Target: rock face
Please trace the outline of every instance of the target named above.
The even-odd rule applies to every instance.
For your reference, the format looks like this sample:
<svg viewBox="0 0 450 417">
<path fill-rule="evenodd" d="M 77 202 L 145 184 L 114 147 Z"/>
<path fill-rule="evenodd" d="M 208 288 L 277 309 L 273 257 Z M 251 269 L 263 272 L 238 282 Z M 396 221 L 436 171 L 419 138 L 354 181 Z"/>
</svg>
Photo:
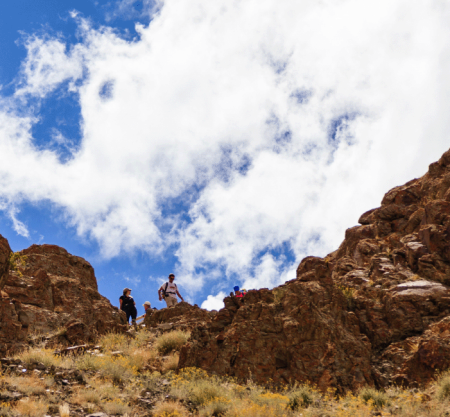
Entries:
<svg viewBox="0 0 450 417">
<path fill-rule="evenodd" d="M 64 344 L 74 344 L 90 340 L 97 335 L 110 331 L 122 331 L 126 329 L 126 321 L 124 313 L 113 307 L 107 299 L 99 294 L 93 268 L 88 262 L 81 258 L 70 254 L 64 249 L 54 245 L 33 245 L 19 253 L 20 258 L 25 261 L 14 270 L 10 270 L 3 288 L 4 296 L 1 301 L 2 326 L 0 330 L 0 352 L 21 347 L 28 334 L 58 333 L 57 342 Z M 7 260 L 5 262 L 0 254 L 0 267 L 8 269 Z M 3 247 L 0 239 L 0 252 Z"/>
<path fill-rule="evenodd" d="M 164 308 L 160 310 L 151 310 L 151 314 L 147 314 L 145 317 L 144 322 L 147 328 L 157 329 L 163 332 L 173 330 L 191 331 L 196 327 L 200 325 L 205 325 L 211 322 L 211 318 L 215 315 L 214 314 L 198 307 L 197 305 L 193 306 L 185 302 L 181 302 L 170 308 Z"/>
<path fill-rule="evenodd" d="M 339 249 L 324 258 L 307 257 L 298 266 L 296 279 L 272 290 L 249 291 L 241 302 L 231 297 L 225 298 L 225 307 L 208 323 L 195 329 L 190 340 L 181 351 L 179 367 L 198 366 L 206 370 L 243 379 L 251 376 L 257 382 L 311 381 L 323 389 L 331 386 L 342 390 L 356 389 L 363 384 L 374 384 L 380 388 L 394 382 L 412 386 L 429 382 L 438 370 L 443 371 L 450 365 L 450 149 L 435 163 L 431 164 L 427 173 L 422 177 L 390 190 L 384 197 L 380 207 L 363 214 L 359 220 L 360 226 L 349 228 Z"/>
</svg>

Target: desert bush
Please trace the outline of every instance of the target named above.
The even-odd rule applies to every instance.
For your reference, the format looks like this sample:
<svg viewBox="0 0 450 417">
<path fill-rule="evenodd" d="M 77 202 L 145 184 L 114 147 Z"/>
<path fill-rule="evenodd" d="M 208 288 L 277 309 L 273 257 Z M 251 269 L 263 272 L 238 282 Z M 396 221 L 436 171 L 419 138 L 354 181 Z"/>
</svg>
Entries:
<svg viewBox="0 0 450 417">
<path fill-rule="evenodd" d="M 164 355 L 169 353 L 174 350 L 177 351 L 186 343 L 190 336 L 190 333 L 178 330 L 173 331 L 160 335 L 155 341 L 155 347 L 160 354 Z"/>
<path fill-rule="evenodd" d="M 294 386 L 292 389 L 288 390 L 286 394 L 289 400 L 287 407 L 292 410 L 296 411 L 301 408 L 306 408 L 310 406 L 313 402 L 316 397 L 318 397 L 318 393 L 311 387 L 307 385 L 300 386 Z"/>
<path fill-rule="evenodd" d="M 220 384 L 219 380 L 213 377 L 209 377 L 206 379 L 200 379 L 184 380 L 179 378 L 172 382 L 171 393 L 175 398 L 188 400 L 197 406 L 203 406 L 218 398 L 224 397 L 227 392 Z"/>
<path fill-rule="evenodd" d="M 153 410 L 153 417 L 187 417 L 189 414 L 187 409 L 183 405 L 178 402 L 171 401 L 167 402 L 159 401 L 155 406 Z"/>
<path fill-rule="evenodd" d="M 128 362 L 128 366 L 133 369 L 140 370 L 146 365 L 150 362 L 156 359 L 157 353 L 154 349 L 149 349 L 137 348 L 132 351 L 131 350 L 126 358 Z"/>
<path fill-rule="evenodd" d="M 13 357 L 19 359 L 28 365 L 34 363 L 39 363 L 39 362 L 43 364 L 47 367 L 54 366 L 60 366 L 62 363 L 61 357 L 55 356 L 53 350 L 34 347 L 19 353 Z"/>
<path fill-rule="evenodd" d="M 41 395 L 46 393 L 44 383 L 34 375 L 29 377 L 21 376 L 14 376 L 6 377 L 4 380 L 14 387 L 18 391 L 28 396 L 33 395 Z"/>
<path fill-rule="evenodd" d="M 94 379 L 96 380 L 91 380 L 91 384 L 89 385 L 95 386 L 95 390 L 98 394 L 102 400 L 112 400 L 119 397 L 120 393 L 120 390 L 118 386 L 114 385 L 110 382 L 104 382 L 98 379 Z"/>
<path fill-rule="evenodd" d="M 48 403 L 43 400 L 35 400 L 28 398 L 18 401 L 14 407 L 14 411 L 16 411 L 20 416 L 31 417 L 43 417 L 47 413 L 48 407 Z"/>
<path fill-rule="evenodd" d="M 271 407 L 267 405 L 262 405 L 255 403 L 241 400 L 233 404 L 227 411 L 224 416 L 227 417 L 290 417 L 290 411 L 286 410 L 280 410 L 276 407 Z"/>
<path fill-rule="evenodd" d="M 144 329 L 142 329 L 137 332 L 136 331 L 135 337 L 133 341 L 134 346 L 138 348 L 145 347 L 154 338 L 153 334 L 148 331 Z"/>
<path fill-rule="evenodd" d="M 347 305 L 349 309 L 353 309 L 355 302 L 355 298 L 357 294 L 357 290 L 355 288 L 344 286 L 338 286 L 337 288 L 339 289 L 347 301 Z"/>
<path fill-rule="evenodd" d="M 123 351 L 127 350 L 132 342 L 128 335 L 111 332 L 101 336 L 98 341 L 98 344 L 101 345 L 104 351 L 116 351 L 120 350 Z"/>
<path fill-rule="evenodd" d="M 11 417 L 13 416 L 13 412 L 11 407 L 10 404 L 6 403 L 2 403 L 1 405 L 0 403 L 0 417 Z"/>
<path fill-rule="evenodd" d="M 251 398 L 253 404 L 257 405 L 266 409 L 268 413 L 275 413 L 275 415 L 281 415 L 286 414 L 285 411 L 287 408 L 289 402 L 289 398 L 285 395 L 279 393 L 269 392 L 262 393 L 250 395 L 250 400 Z M 257 411 L 257 406 L 253 408 Z"/>
<path fill-rule="evenodd" d="M 201 408 L 199 410 L 199 417 L 207 417 L 220 416 L 224 415 L 230 407 L 232 401 L 227 398 L 218 397 L 207 403 Z"/>
<path fill-rule="evenodd" d="M 133 375 L 136 369 L 132 368 L 126 358 L 122 357 L 112 358 L 105 357 L 101 363 L 100 372 L 103 377 L 111 379 L 113 382 L 118 383 L 124 382 L 130 379 Z"/>
<path fill-rule="evenodd" d="M 179 355 L 177 354 L 175 354 L 171 356 L 162 364 L 162 370 L 163 372 L 174 371 L 177 369 L 179 360 Z"/>
<path fill-rule="evenodd" d="M 105 412 L 110 415 L 123 415 L 131 412 L 131 407 L 121 400 L 119 399 L 116 399 L 102 403 L 102 407 Z"/>
<path fill-rule="evenodd" d="M 76 368 L 83 371 L 96 371 L 100 369 L 103 360 L 102 357 L 100 357 L 88 354 L 84 354 L 78 358 L 77 359 L 75 363 Z"/>
<path fill-rule="evenodd" d="M 439 377 L 436 382 L 436 395 L 438 399 L 438 400 L 442 401 L 446 400 L 450 398 L 450 373 L 446 372 L 439 376 Z"/>
<path fill-rule="evenodd" d="M 369 403 L 373 404 L 377 408 L 381 408 L 390 404 L 390 400 L 387 394 L 370 387 L 364 387 L 359 391 L 358 395 L 365 403 Z"/>
<path fill-rule="evenodd" d="M 98 390 L 88 389 L 84 389 L 84 388 L 79 390 L 72 396 L 71 400 L 74 404 L 83 405 L 87 403 L 96 404 L 96 405 L 100 404 L 101 400 L 100 394 Z"/>
<path fill-rule="evenodd" d="M 14 271 L 20 276 L 22 276 L 21 268 L 22 269 L 26 267 L 27 260 L 27 256 L 23 255 L 19 252 L 11 252 L 9 259 L 9 264 L 10 270 Z"/>
</svg>

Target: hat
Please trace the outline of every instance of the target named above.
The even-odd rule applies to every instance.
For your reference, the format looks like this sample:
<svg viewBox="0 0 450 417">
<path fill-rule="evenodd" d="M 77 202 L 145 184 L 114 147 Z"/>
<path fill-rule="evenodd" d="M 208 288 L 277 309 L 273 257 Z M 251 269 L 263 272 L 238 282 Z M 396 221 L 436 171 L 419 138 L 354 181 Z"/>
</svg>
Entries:
<svg viewBox="0 0 450 417">
<path fill-rule="evenodd" d="M 168 277 L 169 277 L 173 276 L 175 279 L 175 274 L 171 273 L 170 273 Z"/>
<path fill-rule="evenodd" d="M 234 291 L 239 291 L 239 286 L 235 286 L 234 289 Z"/>
<path fill-rule="evenodd" d="M 123 294 L 124 294 L 128 291 L 133 291 L 129 288 L 124 288 L 123 290 Z"/>
<path fill-rule="evenodd" d="M 151 307 L 151 303 L 149 301 L 145 301 L 143 305 L 143 306 L 148 305 L 150 307 Z"/>
</svg>

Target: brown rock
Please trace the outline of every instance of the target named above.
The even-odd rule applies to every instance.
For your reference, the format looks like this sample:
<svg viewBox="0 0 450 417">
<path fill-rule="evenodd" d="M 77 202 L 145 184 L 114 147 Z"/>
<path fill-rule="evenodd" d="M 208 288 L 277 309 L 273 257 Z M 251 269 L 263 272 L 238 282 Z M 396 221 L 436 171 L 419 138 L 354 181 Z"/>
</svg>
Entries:
<svg viewBox="0 0 450 417">
<path fill-rule="evenodd" d="M 2 290 L 6 282 L 8 276 L 9 268 L 9 259 L 12 252 L 8 242 L 4 237 L 0 235 L 0 290 Z"/>
<path fill-rule="evenodd" d="M 156 310 L 151 314 L 147 314 L 144 319 L 144 324 L 149 328 L 157 328 L 162 331 L 177 330 L 189 331 L 199 325 L 204 325 L 211 322 L 210 314 L 205 310 L 201 309 L 197 305 L 193 306 L 186 302 L 180 302 L 173 307 Z"/>
<path fill-rule="evenodd" d="M 438 368 L 441 372 L 450 367 L 450 209 L 450 150 L 437 162 L 430 165 L 429 170 L 424 176 L 392 189 L 383 198 L 381 206 L 364 213 L 359 220 L 360 226 L 349 228 L 339 249 L 325 258 L 307 257 L 298 266 L 296 279 L 272 290 L 249 291 L 241 301 L 231 297 L 224 298 L 225 308 L 219 311 L 212 321 L 194 329 L 190 341 L 182 348 L 179 367 L 198 366 L 209 371 L 244 379 L 250 376 L 257 382 L 311 381 L 323 389 L 332 386 L 340 390 L 354 389 L 363 384 L 375 382 L 381 386 L 395 382 L 413 386 L 429 382 Z"/>
<path fill-rule="evenodd" d="M 13 340 L 23 341 L 28 333 L 56 334 L 51 343 L 66 344 L 82 343 L 93 339 L 96 335 L 112 331 L 123 331 L 127 330 L 125 315 L 99 294 L 93 268 L 88 262 L 81 258 L 71 255 L 64 249 L 54 245 L 33 245 L 19 254 L 26 257 L 26 264 L 17 271 L 11 271 L 7 274 L 4 289 L 8 296 L 2 300 L 5 317 L 0 326 L 0 343 L 2 338 L 3 327 L 5 331 L 5 346 L 14 345 Z M 0 238 L 0 247 L 0 270 L 8 270 L 10 249 L 5 239 Z"/>
</svg>

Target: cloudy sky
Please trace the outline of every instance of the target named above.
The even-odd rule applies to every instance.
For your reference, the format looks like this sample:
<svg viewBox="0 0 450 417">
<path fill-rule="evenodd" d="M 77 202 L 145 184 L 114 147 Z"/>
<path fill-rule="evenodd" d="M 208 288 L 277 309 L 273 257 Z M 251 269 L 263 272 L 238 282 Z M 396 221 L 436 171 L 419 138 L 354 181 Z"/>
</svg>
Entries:
<svg viewBox="0 0 450 417">
<path fill-rule="evenodd" d="M 160 309 L 156 290 L 170 271 L 176 274 L 181 293 L 192 303 L 220 309 L 223 297 L 236 284 L 246 288 L 272 287 L 294 277 L 299 260 L 308 255 L 324 256 L 338 247 L 347 228 L 355 225 L 361 213 L 378 205 L 387 190 L 425 173 L 428 165 L 450 147 L 450 25 L 450 4 L 443 0 L 379 0 L 375 2 L 356 0 L 189 0 L 98 0 L 19 0 L 0 4 L 0 232 L 16 251 L 37 243 L 55 243 L 93 263 L 101 292 L 116 304 L 124 286 L 130 286 L 139 305 L 147 300 Z"/>
</svg>

